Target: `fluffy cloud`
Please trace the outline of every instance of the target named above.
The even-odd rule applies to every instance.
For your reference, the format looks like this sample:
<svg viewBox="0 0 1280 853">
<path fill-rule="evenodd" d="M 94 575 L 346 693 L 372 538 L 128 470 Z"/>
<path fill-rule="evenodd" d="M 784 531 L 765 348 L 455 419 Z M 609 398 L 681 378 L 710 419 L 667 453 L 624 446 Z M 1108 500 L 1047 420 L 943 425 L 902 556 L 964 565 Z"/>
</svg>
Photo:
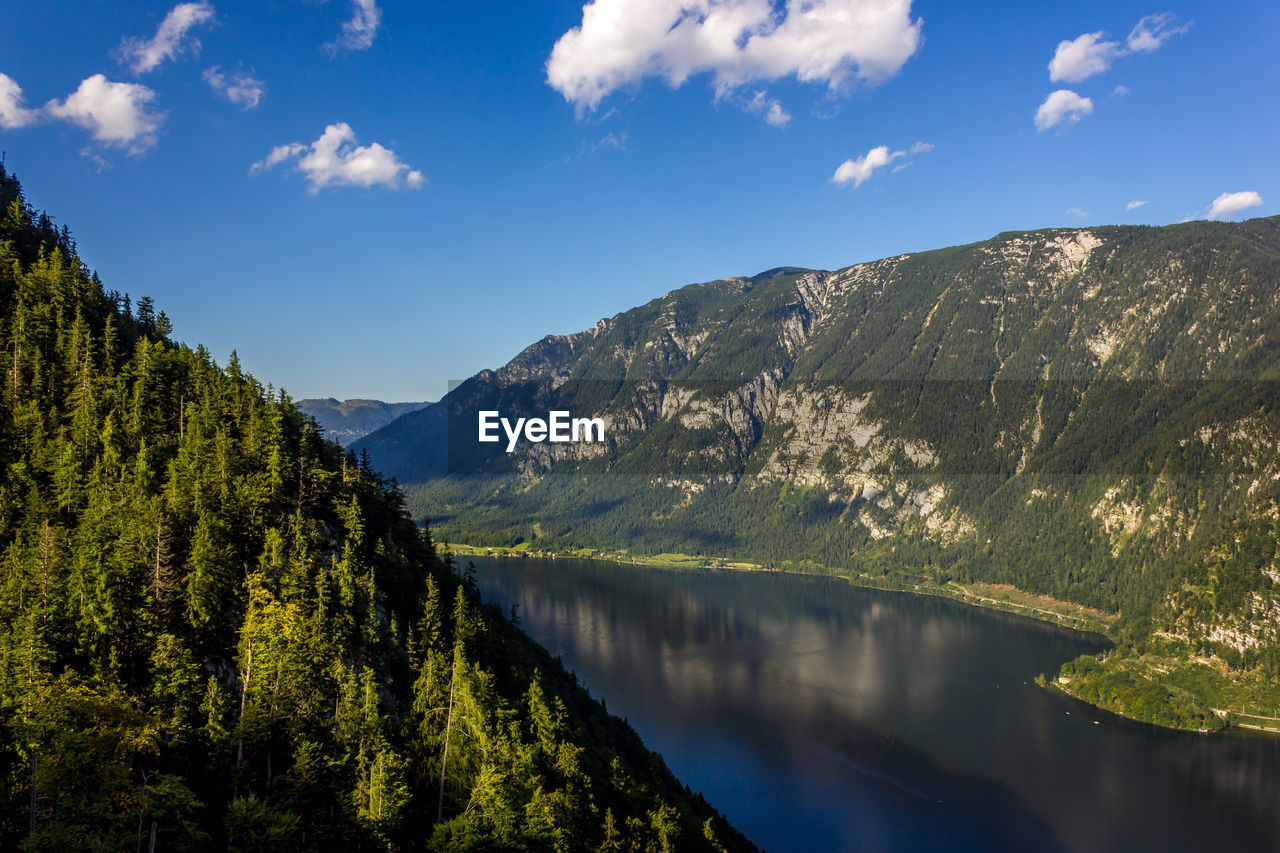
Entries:
<svg viewBox="0 0 1280 853">
<path fill-rule="evenodd" d="M 285 145 L 275 146 L 266 158 L 253 164 L 250 170 L 251 174 L 255 174 L 260 171 L 274 167 L 280 163 L 297 156 L 308 150 L 308 146 L 298 142 Z"/>
<path fill-rule="evenodd" d="M 836 170 L 831 180 L 836 184 L 845 185 L 852 183 L 855 189 L 871 177 L 879 169 L 903 157 L 931 151 L 934 146 L 926 142 L 918 142 L 909 149 L 905 150 L 892 151 L 886 146 L 878 146 L 859 158 L 845 160 Z"/>
<path fill-rule="evenodd" d="M 355 50 L 367 50 L 372 46 L 381 23 L 382 14 L 375 0 L 352 0 L 352 17 L 342 25 L 342 33 L 337 40 L 324 46 L 332 52 L 340 49 Z"/>
<path fill-rule="evenodd" d="M 166 60 L 173 59 L 186 51 L 199 52 L 200 42 L 188 34 L 192 28 L 213 22 L 215 9 L 208 2 L 189 2 L 177 5 L 167 14 L 150 40 L 126 39 L 120 47 L 120 59 L 129 64 L 134 74 L 143 74 L 153 70 Z"/>
<path fill-rule="evenodd" d="M 1131 211 L 1142 207 L 1147 204 L 1147 200 L 1132 200 L 1126 204 L 1126 211 Z"/>
<path fill-rule="evenodd" d="M 1191 25 L 1173 26 L 1174 16 L 1166 13 L 1145 16 L 1137 23 L 1127 38 L 1126 45 L 1129 53 L 1152 53 L 1172 36 L 1187 32 Z"/>
<path fill-rule="evenodd" d="M 48 120 L 64 121 L 88 130 L 93 140 L 104 146 L 121 148 L 131 155 L 140 155 L 153 145 L 164 114 L 150 107 L 156 93 L 148 87 L 138 84 L 109 81 L 102 73 L 83 79 L 75 91 L 62 100 L 52 99 L 41 108 L 33 110 L 25 107 L 22 89 L 13 79 L 0 73 L 0 128 L 15 129 Z M 102 162 L 89 148 L 83 152 Z"/>
<path fill-rule="evenodd" d="M 256 107 L 260 102 L 266 91 L 265 82 L 242 72 L 224 73 L 218 65 L 204 71 L 202 78 L 213 90 L 241 109 L 246 110 Z"/>
<path fill-rule="evenodd" d="M 1190 25 L 1174 26 L 1174 17 L 1168 14 L 1146 15 L 1136 24 L 1123 45 L 1116 41 L 1105 41 L 1103 32 L 1086 33 L 1073 40 L 1060 42 L 1048 67 L 1051 82 L 1077 83 L 1109 70 L 1116 59 L 1132 54 L 1153 52 L 1172 36 L 1186 32 Z"/>
<path fill-rule="evenodd" d="M 761 90 L 756 92 L 750 101 L 746 102 L 746 108 L 749 112 L 763 115 L 765 122 L 771 126 L 780 128 L 786 126 L 792 117 L 785 109 L 778 99 L 769 97 L 765 91 Z"/>
<path fill-rule="evenodd" d="M 24 99 L 21 87 L 11 78 L 0 72 L 0 128 L 11 129 L 19 128 L 36 122 L 39 118 L 39 112 L 23 107 Z"/>
<path fill-rule="evenodd" d="M 1208 212 L 1208 219 L 1224 219 L 1235 215 L 1244 210 L 1261 205 L 1263 201 L 1259 193 L 1252 191 L 1244 191 L 1231 193 L 1223 193 L 1214 200 Z"/>
<path fill-rule="evenodd" d="M 424 175 L 401 161 L 394 152 L 377 143 L 366 146 L 357 146 L 354 131 L 344 121 L 328 126 L 319 139 L 309 145 L 297 142 L 275 147 L 268 156 L 251 167 L 251 174 L 273 167 L 285 161 L 295 160 L 310 184 L 309 190 L 313 195 L 328 186 L 355 186 L 368 188 L 377 185 L 393 189 L 405 188 L 416 189 L 426 184 Z"/>
<path fill-rule="evenodd" d="M 1038 109 L 1035 115 L 1035 124 L 1038 131 L 1042 132 L 1063 123 L 1071 124 L 1077 121 L 1083 116 L 1093 113 L 1093 104 L 1091 98 L 1083 97 L 1070 90 L 1060 89 L 1051 93 Z"/>
<path fill-rule="evenodd" d="M 1073 41 L 1060 41 L 1054 56 L 1048 65 L 1051 82 L 1079 82 L 1108 70 L 1116 58 L 1124 54 L 1119 42 L 1102 40 L 1103 32 L 1083 34 Z"/>
<path fill-rule="evenodd" d="M 835 91 L 852 79 L 874 85 L 894 75 L 920 46 L 922 21 L 911 17 L 910 0 L 786 0 L 784 10 L 776 7 L 774 0 L 595 0 L 584 5 L 582 23 L 560 36 L 546 65 L 547 82 L 580 110 L 596 108 L 609 93 L 649 77 L 659 77 L 675 88 L 697 73 L 711 73 L 718 95 L 752 80 L 771 80 L 793 75 L 801 81 L 823 83 Z"/>
<path fill-rule="evenodd" d="M 73 123 L 88 130 L 94 140 L 105 145 L 124 148 L 131 154 L 140 154 L 153 145 L 163 114 L 150 109 L 148 105 L 154 100 L 155 92 L 144 85 L 108 81 L 103 74 L 96 74 L 82 81 L 76 91 L 62 101 L 52 100 L 45 105 L 44 111 L 48 116 Z"/>
</svg>

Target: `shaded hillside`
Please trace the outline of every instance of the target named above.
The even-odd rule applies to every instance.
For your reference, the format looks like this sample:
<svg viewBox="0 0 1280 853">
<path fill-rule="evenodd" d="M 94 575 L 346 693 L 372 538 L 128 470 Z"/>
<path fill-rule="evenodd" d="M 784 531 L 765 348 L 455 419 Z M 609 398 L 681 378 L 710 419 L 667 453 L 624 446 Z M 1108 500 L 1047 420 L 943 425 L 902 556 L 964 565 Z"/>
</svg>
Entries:
<svg viewBox="0 0 1280 853">
<path fill-rule="evenodd" d="M 354 399 L 339 401 L 334 398 L 296 400 L 296 405 L 303 413 L 312 416 L 323 430 L 326 437 L 346 446 L 368 434 L 390 423 L 403 414 L 421 409 L 430 402 L 414 402 L 388 403 L 376 400 Z"/>
<path fill-rule="evenodd" d="M 781 566 L 816 565 L 870 579 L 895 577 L 934 584 L 995 582 L 1120 614 L 1121 641 L 1172 643 L 1175 655 L 1208 654 L 1220 665 L 1273 682 L 1280 671 L 1280 567 L 1274 546 L 1280 499 L 1280 217 L 1242 222 L 1015 232 L 976 244 L 896 257 L 830 272 L 787 269 L 686 287 L 574 335 L 545 337 L 499 370 L 479 373 L 435 405 L 407 416 L 355 445 L 410 488 L 410 502 L 438 519 L 442 536 L 477 542 L 598 547 L 730 556 Z M 477 409 L 529 416 L 560 408 L 608 422 L 606 444 L 522 444 L 515 455 L 475 440 Z M 1211 725 L 1206 705 L 1183 699 L 1179 719 Z"/>
<path fill-rule="evenodd" d="M 220 368 L 204 349 L 175 344 L 168 319 L 149 301 L 107 292 L 77 258 L 71 238 L 26 206 L 17 182 L 0 167 L 0 703 L 0 850 L 208 850 L 647 849 L 752 849 L 701 798 L 682 787 L 625 723 L 608 715 L 558 663 L 495 610 L 481 605 L 472 580 L 437 555 L 429 534 L 411 521 L 399 490 L 320 432 L 285 395 L 269 393 L 232 360 Z"/>
</svg>

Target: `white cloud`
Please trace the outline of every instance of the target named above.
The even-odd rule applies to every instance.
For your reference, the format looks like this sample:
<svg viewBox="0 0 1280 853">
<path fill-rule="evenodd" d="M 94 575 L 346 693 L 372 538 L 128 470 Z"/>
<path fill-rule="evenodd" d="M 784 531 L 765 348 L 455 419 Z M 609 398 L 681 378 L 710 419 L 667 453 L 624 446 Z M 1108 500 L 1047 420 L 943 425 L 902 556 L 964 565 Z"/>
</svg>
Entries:
<svg viewBox="0 0 1280 853">
<path fill-rule="evenodd" d="M 313 195 L 328 186 L 347 186 L 370 187 L 378 185 L 393 189 L 417 189 L 425 184 L 425 175 L 402 162 L 393 151 L 375 143 L 365 146 L 357 146 L 354 131 L 344 121 L 327 126 L 319 139 L 309 145 L 296 142 L 274 148 L 268 156 L 251 167 L 251 174 L 273 167 L 285 161 L 294 159 L 310 184 L 309 190 Z"/>
<path fill-rule="evenodd" d="M 1084 219 L 1088 217 L 1088 213 L 1080 208 L 1072 207 L 1064 212 L 1068 215 Z"/>
<path fill-rule="evenodd" d="M 674 89 L 694 74 L 711 73 L 718 96 L 752 80 L 772 80 L 794 75 L 800 81 L 826 84 L 834 92 L 853 79 L 872 85 L 895 75 L 920 46 L 922 21 L 911 17 L 910 0 L 786 0 L 783 10 L 772 0 L 594 0 L 583 7 L 582 23 L 560 36 L 546 64 L 547 82 L 580 110 L 594 110 L 608 94 L 649 77 L 661 77 Z"/>
<path fill-rule="evenodd" d="M 1142 207 L 1148 203 L 1146 200 L 1138 200 L 1134 199 L 1127 203 L 1126 208 L 1127 211 L 1131 211 Z"/>
<path fill-rule="evenodd" d="M 629 131 L 615 132 L 610 131 L 597 140 L 583 140 L 580 151 L 575 155 L 565 157 L 564 163 L 568 164 L 577 159 L 587 156 L 593 156 L 599 151 L 606 148 L 618 151 L 626 151 L 629 134 Z"/>
<path fill-rule="evenodd" d="M 1115 96 L 1122 96 L 1130 94 L 1130 90 L 1127 86 L 1120 84 L 1115 87 L 1112 93 Z"/>
<path fill-rule="evenodd" d="M 215 12 L 213 6 L 207 2 L 188 2 L 177 5 L 167 14 L 150 40 L 134 39 L 125 39 L 120 48 L 121 60 L 128 63 L 134 74 L 143 74 L 153 70 L 166 60 L 173 59 L 185 52 L 197 53 L 201 47 L 199 41 L 187 34 L 192 28 L 213 22 Z"/>
<path fill-rule="evenodd" d="M 156 132 L 164 115 L 147 108 L 156 95 L 153 90 L 143 85 L 108 81 L 103 74 L 96 74 L 82 81 L 76 91 L 62 101 L 52 100 L 45 105 L 44 112 L 54 118 L 70 122 L 89 130 L 94 140 L 105 145 L 125 148 L 130 154 L 139 155 L 154 144 Z"/>
<path fill-rule="evenodd" d="M 762 90 L 756 92 L 750 101 L 746 103 L 746 108 L 749 112 L 763 115 L 765 122 L 771 126 L 780 128 L 785 126 L 791 121 L 791 115 L 787 112 L 778 99 L 769 97 L 766 91 Z"/>
<path fill-rule="evenodd" d="M 1035 115 L 1035 124 L 1038 131 L 1042 132 L 1063 123 L 1072 124 L 1082 117 L 1093 113 L 1093 104 L 1091 98 L 1083 97 L 1070 90 L 1060 89 L 1051 93 L 1038 109 Z"/>
<path fill-rule="evenodd" d="M 325 45 L 326 49 L 335 52 L 339 49 L 356 50 L 367 50 L 372 46 L 381 23 L 382 13 L 375 0 L 352 0 L 352 17 L 343 24 L 341 35 L 333 42 Z"/>
<path fill-rule="evenodd" d="M 855 189 L 871 177 L 879 169 L 905 156 L 931 151 L 934 146 L 926 142 L 918 142 L 906 150 L 891 151 L 887 146 L 877 146 L 859 158 L 846 160 L 838 167 L 831 179 L 835 184 L 846 185 L 852 183 Z M 899 171 L 910 163 L 894 168 L 894 172 Z"/>
<path fill-rule="evenodd" d="M 1127 37 L 1126 43 L 1129 53 L 1152 53 L 1172 36 L 1185 33 L 1190 29 L 1189 24 L 1178 27 L 1173 26 L 1174 16 L 1166 13 L 1143 16 Z"/>
<path fill-rule="evenodd" d="M 609 132 L 596 143 L 592 147 L 592 152 L 604 147 L 610 147 L 620 151 L 626 150 L 626 145 L 628 136 L 628 132 L 625 131 L 620 134 Z"/>
<path fill-rule="evenodd" d="M 892 162 L 897 156 L 901 156 L 903 152 L 891 152 L 887 146 L 879 146 L 870 150 L 867 154 L 855 159 L 848 159 L 839 165 L 831 180 L 837 184 L 846 185 L 853 182 L 855 189 L 871 177 L 876 170 Z"/>
<path fill-rule="evenodd" d="M 250 173 L 255 174 L 265 169 L 271 168 L 293 157 L 300 155 L 308 149 L 307 145 L 297 142 L 274 147 L 267 157 L 251 166 Z"/>
<path fill-rule="evenodd" d="M 1244 210 L 1261 205 L 1263 201 L 1259 193 L 1252 191 L 1244 191 L 1231 193 L 1223 193 L 1214 200 L 1208 212 L 1208 219 L 1224 219 L 1235 215 Z"/>
<path fill-rule="evenodd" d="M 0 128 L 13 129 L 32 124 L 39 120 L 39 111 L 23 107 L 24 99 L 21 87 L 11 78 L 0 72 Z"/>
<path fill-rule="evenodd" d="M 1108 70 L 1116 58 L 1125 54 L 1118 42 L 1110 41 L 1102 41 L 1103 32 L 1083 34 L 1073 41 L 1060 41 L 1054 56 L 1048 65 L 1051 82 L 1079 82 Z"/>
<path fill-rule="evenodd" d="M 142 154 L 153 145 L 164 114 L 149 107 L 156 93 L 144 85 L 110 81 L 101 73 L 82 80 L 77 89 L 63 100 L 51 99 L 41 109 L 25 108 L 22 90 L 12 78 L 0 72 L 0 128 L 15 129 L 51 119 L 71 123 L 89 131 L 93 140 L 103 146 L 120 148 L 135 156 Z M 105 160 L 90 147 L 81 152 L 105 167 Z"/>
<path fill-rule="evenodd" d="M 241 109 L 248 110 L 257 106 L 266 92 L 265 82 L 243 72 L 224 73 L 218 65 L 204 71 L 202 78 L 213 90 Z"/>
<path fill-rule="evenodd" d="M 1190 25 L 1174 26 L 1174 17 L 1168 13 L 1144 16 L 1134 27 L 1123 45 L 1115 41 L 1105 41 L 1103 32 L 1086 33 L 1073 40 L 1060 42 L 1048 67 L 1051 82 L 1077 83 L 1109 70 L 1116 59 L 1129 55 L 1153 52 L 1172 36 L 1186 32 Z"/>
</svg>

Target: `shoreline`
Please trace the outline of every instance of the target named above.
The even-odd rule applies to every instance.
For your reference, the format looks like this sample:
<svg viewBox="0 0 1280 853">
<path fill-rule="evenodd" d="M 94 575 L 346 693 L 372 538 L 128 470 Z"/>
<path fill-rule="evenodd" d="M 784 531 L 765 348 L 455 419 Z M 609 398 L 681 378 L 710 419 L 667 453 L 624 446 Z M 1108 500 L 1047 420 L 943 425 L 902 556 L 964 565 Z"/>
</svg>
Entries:
<svg viewBox="0 0 1280 853">
<path fill-rule="evenodd" d="M 1115 642 L 1112 630 L 1120 614 L 1102 614 L 1085 607 L 1026 592 L 1011 586 L 977 583 L 966 586 L 954 581 L 939 584 L 927 580 L 873 576 L 865 573 L 806 571 L 792 567 L 786 569 L 739 560 L 679 554 L 636 555 L 624 550 L 608 551 L 593 549 L 538 550 L 527 547 L 478 546 L 465 543 L 441 542 L 436 544 L 443 554 L 459 557 L 492 557 L 508 559 L 588 559 L 644 567 L 701 571 L 740 571 L 790 574 L 799 576 L 841 579 L 857 587 L 949 599 L 981 609 L 1012 614 L 1068 630 L 1094 635 Z M 1092 703 L 1077 696 L 1059 682 L 1057 676 L 1047 677 L 1045 688 L 1063 693 L 1085 704 L 1130 721 L 1178 731 L 1198 731 L 1190 728 L 1173 727 L 1138 719 L 1104 703 Z M 1249 714 L 1214 708 L 1215 715 L 1224 720 L 1231 714 L 1231 723 L 1218 731 L 1228 731 L 1235 728 L 1280 735 L 1280 729 L 1242 722 L 1239 717 L 1252 718 Z M 1005 596 L 1000 598 L 991 597 L 992 592 Z M 1037 605 L 1059 605 L 1059 609 Z M 1201 733 L 1218 733 L 1200 729 Z M 1026 600 L 1014 600 L 1015 595 Z"/>
<path fill-rule="evenodd" d="M 1269 727 L 1257 724 L 1241 722 L 1239 718 L 1244 717 L 1251 719 L 1269 719 L 1217 708 L 1209 708 L 1214 716 L 1223 721 L 1223 727 L 1216 729 L 1165 726 L 1158 723 L 1138 719 L 1106 704 L 1090 702 L 1072 691 L 1068 684 L 1062 683 L 1060 678 L 1054 678 L 1041 685 L 1043 689 L 1059 693 L 1087 707 L 1103 711 L 1127 722 L 1148 725 L 1167 730 L 1208 735 L 1222 734 L 1236 729 L 1261 732 L 1269 734 L 1280 734 L 1280 728 Z"/>
<path fill-rule="evenodd" d="M 1055 601 L 1010 586 L 978 583 L 965 586 L 955 581 L 939 584 L 921 579 L 898 579 L 861 573 L 805 571 L 794 568 L 781 568 L 740 560 L 679 554 L 637 555 L 622 550 L 612 551 L 585 549 L 546 551 L 515 547 L 480 546 L 463 543 L 439 542 L 437 547 L 456 556 L 500 557 L 505 558 L 586 559 L 657 568 L 716 571 L 725 570 L 791 574 L 801 576 L 841 579 L 857 587 L 909 593 L 953 600 L 982 609 L 1009 613 L 1070 630 L 1091 634 L 1114 640 L 1110 630 L 1118 619 L 1118 615 L 1101 614 L 1080 605 Z M 1042 604 L 1052 601 L 1063 608 L 1056 610 L 1013 599 L 1012 594 L 1035 600 Z M 1003 599 L 982 594 L 988 591 L 996 591 L 1010 597 Z"/>
</svg>

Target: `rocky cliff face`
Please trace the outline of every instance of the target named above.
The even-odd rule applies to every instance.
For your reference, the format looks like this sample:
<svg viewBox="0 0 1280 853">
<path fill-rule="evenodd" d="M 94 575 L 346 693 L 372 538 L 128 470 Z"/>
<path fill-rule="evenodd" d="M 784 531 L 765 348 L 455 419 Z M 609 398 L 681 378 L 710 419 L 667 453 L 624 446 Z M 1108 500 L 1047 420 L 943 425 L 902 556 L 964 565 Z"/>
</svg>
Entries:
<svg viewBox="0 0 1280 853">
<path fill-rule="evenodd" d="M 362 441 L 377 465 L 449 511 L 445 525 L 460 532 L 529 537 L 535 526 L 550 543 L 605 543 L 781 560 L 787 554 L 842 568 L 908 564 L 942 575 L 1001 582 L 1158 623 L 1169 633 L 1248 653 L 1277 643 L 1276 554 L 1239 544 L 1274 527 L 1280 490 L 1280 392 L 1280 217 L 1235 224 L 1197 223 L 1161 228 L 1110 227 L 1003 234 L 987 242 L 824 271 L 789 268 L 686 287 L 571 336 L 544 338 L 497 371 L 481 373 L 434 406 Z M 439 446 L 452 416 L 464 431 L 479 406 L 534 414 L 554 406 L 607 421 L 606 445 L 523 444 L 517 454 L 475 454 L 453 468 Z"/>
</svg>

